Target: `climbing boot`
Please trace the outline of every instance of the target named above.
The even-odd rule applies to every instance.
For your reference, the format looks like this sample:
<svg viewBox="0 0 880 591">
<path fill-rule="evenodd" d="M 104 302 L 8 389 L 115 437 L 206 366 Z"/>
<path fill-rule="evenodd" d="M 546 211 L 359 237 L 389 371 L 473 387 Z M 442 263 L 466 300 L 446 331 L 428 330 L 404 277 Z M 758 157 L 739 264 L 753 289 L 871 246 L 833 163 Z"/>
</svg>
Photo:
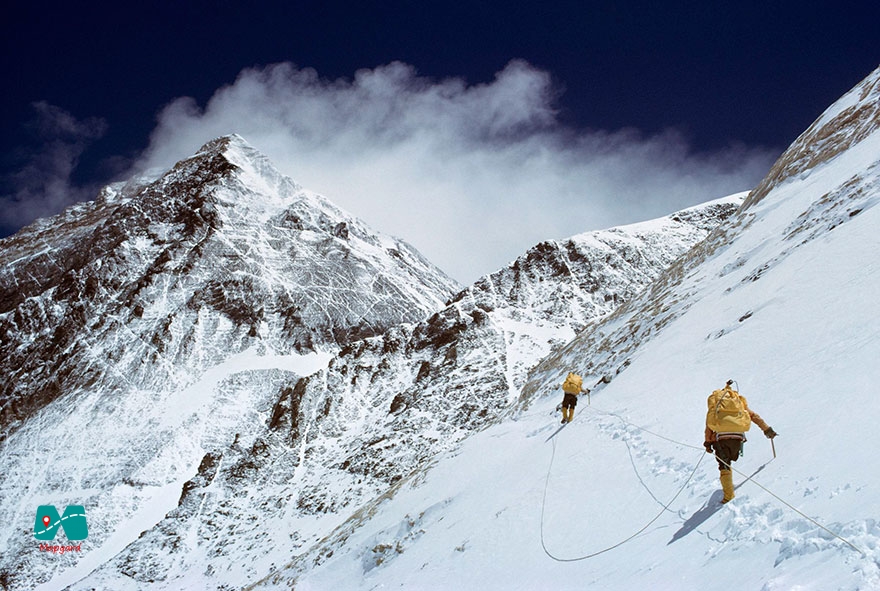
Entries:
<svg viewBox="0 0 880 591">
<path fill-rule="evenodd" d="M 735 496 L 734 491 L 733 476 L 731 470 L 720 470 L 720 479 L 724 495 L 721 503 L 723 504 L 732 500 Z"/>
</svg>

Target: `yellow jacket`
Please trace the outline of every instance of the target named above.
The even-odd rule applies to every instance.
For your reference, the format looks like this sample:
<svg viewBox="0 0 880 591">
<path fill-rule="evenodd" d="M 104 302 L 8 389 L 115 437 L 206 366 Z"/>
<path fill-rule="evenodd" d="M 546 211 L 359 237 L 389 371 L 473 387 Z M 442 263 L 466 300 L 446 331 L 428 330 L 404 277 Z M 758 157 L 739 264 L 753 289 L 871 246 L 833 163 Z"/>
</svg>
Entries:
<svg viewBox="0 0 880 591">
<path fill-rule="evenodd" d="M 744 433 L 749 430 L 752 421 L 765 431 L 769 427 L 758 414 L 749 408 L 746 398 L 728 385 L 722 389 L 713 391 L 706 402 L 708 406 L 706 419 L 705 442 L 711 442 L 721 439 L 731 438 L 744 439 Z M 738 415 L 719 413 L 719 409 L 725 398 L 732 398 L 741 402 L 744 413 Z"/>
</svg>

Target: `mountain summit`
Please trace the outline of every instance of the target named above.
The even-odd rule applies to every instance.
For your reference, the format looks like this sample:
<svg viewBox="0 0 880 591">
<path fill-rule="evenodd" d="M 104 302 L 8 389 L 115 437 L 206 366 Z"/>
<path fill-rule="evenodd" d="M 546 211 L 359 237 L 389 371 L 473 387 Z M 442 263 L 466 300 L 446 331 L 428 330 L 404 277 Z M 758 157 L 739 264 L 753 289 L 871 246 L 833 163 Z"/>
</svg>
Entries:
<svg viewBox="0 0 880 591">
<path fill-rule="evenodd" d="M 6 431 L 61 394 L 101 384 L 105 387 L 180 387 L 233 354 L 257 345 L 279 353 L 308 352 L 338 348 L 351 340 L 380 333 L 396 324 L 421 320 L 451 296 L 457 285 L 406 243 L 373 231 L 317 194 L 302 189 L 237 135 L 214 140 L 152 182 L 107 186 L 95 201 L 74 207 L 59 216 L 41 221 L 0 242 L 0 330 L 5 348 L 0 367 L 8 378 L 0 387 L 0 426 Z"/>
</svg>

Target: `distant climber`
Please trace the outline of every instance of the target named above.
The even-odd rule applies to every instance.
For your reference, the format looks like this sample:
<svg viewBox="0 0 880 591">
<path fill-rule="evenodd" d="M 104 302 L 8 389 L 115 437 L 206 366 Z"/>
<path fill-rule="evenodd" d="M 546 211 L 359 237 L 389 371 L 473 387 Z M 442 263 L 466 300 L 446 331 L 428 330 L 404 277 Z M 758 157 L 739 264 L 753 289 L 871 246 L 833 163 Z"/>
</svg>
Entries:
<svg viewBox="0 0 880 591">
<path fill-rule="evenodd" d="M 745 434 L 753 422 L 761 428 L 767 438 L 773 439 L 777 434 L 758 414 L 749 409 L 746 399 L 733 389 L 733 380 L 728 380 L 722 389 L 713 391 L 708 398 L 704 444 L 707 453 L 714 453 L 718 463 L 721 484 L 724 494 L 722 504 L 728 502 L 735 497 L 731 464 L 740 456 L 742 445 L 746 438 Z"/>
<path fill-rule="evenodd" d="M 561 405 L 563 418 L 561 422 L 565 424 L 572 421 L 574 416 L 574 411 L 577 404 L 577 395 L 584 393 L 590 393 L 589 389 L 583 388 L 582 376 L 569 372 L 562 385 L 564 393 L 563 401 Z"/>
</svg>

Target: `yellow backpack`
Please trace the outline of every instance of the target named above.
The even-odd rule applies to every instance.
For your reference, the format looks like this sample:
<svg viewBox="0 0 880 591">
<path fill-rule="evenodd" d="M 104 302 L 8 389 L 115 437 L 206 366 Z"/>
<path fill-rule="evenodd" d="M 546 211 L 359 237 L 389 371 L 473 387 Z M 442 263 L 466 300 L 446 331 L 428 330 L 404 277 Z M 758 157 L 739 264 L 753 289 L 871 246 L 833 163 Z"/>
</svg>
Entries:
<svg viewBox="0 0 880 591">
<path fill-rule="evenodd" d="M 574 394 L 579 394 L 582 389 L 582 379 L 579 375 L 569 372 L 565 380 L 562 385 L 563 392 Z"/>
<path fill-rule="evenodd" d="M 739 395 L 737 391 L 727 388 L 713 391 L 708 401 L 708 409 L 706 423 L 709 428 L 717 433 L 729 432 L 736 433 L 744 433 L 749 430 L 751 423 L 750 415 L 747 409 L 747 404 L 745 398 Z"/>
</svg>

